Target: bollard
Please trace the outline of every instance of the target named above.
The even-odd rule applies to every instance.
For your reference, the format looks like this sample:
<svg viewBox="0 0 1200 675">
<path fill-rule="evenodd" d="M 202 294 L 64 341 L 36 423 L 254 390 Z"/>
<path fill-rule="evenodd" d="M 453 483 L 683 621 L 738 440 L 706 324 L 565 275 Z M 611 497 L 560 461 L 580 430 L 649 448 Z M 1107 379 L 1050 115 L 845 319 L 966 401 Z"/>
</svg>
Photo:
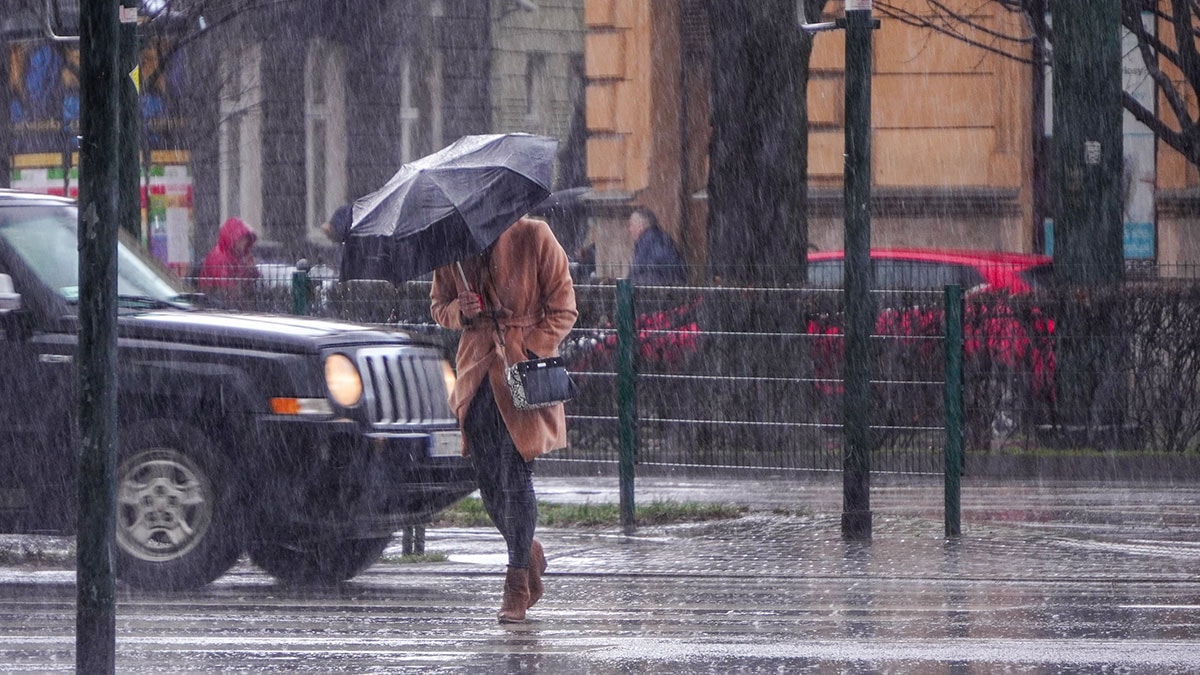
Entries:
<svg viewBox="0 0 1200 675">
<path fill-rule="evenodd" d="M 632 535 L 636 530 L 634 496 L 634 469 L 638 447 L 636 384 L 636 344 L 633 285 L 627 278 L 617 281 L 616 294 L 618 417 L 620 451 L 619 468 L 619 498 L 621 526 L 626 535 Z"/>
<path fill-rule="evenodd" d="M 292 313 L 296 315 L 305 315 L 309 314 L 310 294 L 310 285 L 308 272 L 309 268 L 307 261 L 303 259 L 297 262 L 296 269 L 293 273 L 291 282 L 292 300 Z"/>
<path fill-rule="evenodd" d="M 407 556 L 412 555 L 423 555 L 425 552 L 426 534 L 424 526 L 418 525 L 405 527 L 402 532 L 402 554 Z"/>
<path fill-rule="evenodd" d="M 946 437 L 945 454 L 944 500 L 945 510 L 945 533 L 947 537 L 961 536 L 961 473 L 963 462 L 963 329 L 964 303 L 962 289 L 957 285 L 947 285 L 945 289 L 945 370 L 944 397 Z"/>
</svg>

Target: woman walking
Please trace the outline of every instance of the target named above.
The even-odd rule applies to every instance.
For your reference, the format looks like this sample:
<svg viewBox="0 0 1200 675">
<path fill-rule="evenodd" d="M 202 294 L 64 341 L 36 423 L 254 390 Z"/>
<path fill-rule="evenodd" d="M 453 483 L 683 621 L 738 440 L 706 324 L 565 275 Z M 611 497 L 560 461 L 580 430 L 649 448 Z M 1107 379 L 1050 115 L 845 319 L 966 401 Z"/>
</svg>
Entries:
<svg viewBox="0 0 1200 675">
<path fill-rule="evenodd" d="M 507 544 L 508 564 L 498 619 L 501 623 L 524 623 L 526 611 L 541 598 L 546 560 L 540 543 L 534 537 L 538 510 L 532 481 L 533 459 L 547 452 L 566 446 L 565 412 L 562 404 L 531 410 L 516 409 L 503 374 L 507 365 L 528 359 L 554 356 L 577 319 L 576 301 L 566 254 L 545 222 L 523 217 L 506 230 L 483 254 L 435 270 L 431 293 L 431 316 L 442 327 L 462 331 L 456 358 L 457 382 L 449 398 L 463 432 L 464 452 L 472 458 L 484 507 Z"/>
</svg>

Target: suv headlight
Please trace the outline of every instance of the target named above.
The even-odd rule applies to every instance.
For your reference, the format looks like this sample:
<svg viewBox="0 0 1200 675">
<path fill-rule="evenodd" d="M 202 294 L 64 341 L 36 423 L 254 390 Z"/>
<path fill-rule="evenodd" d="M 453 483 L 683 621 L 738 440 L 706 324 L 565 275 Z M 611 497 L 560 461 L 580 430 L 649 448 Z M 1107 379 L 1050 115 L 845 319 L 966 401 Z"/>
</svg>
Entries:
<svg viewBox="0 0 1200 675">
<path fill-rule="evenodd" d="M 448 360 L 442 360 L 442 371 L 447 394 L 453 394 L 456 381 L 456 374 L 452 366 Z"/>
<path fill-rule="evenodd" d="M 359 403 L 363 394 L 363 381 L 357 368 L 350 358 L 343 354 L 338 353 L 327 356 L 324 369 L 326 384 L 332 399 L 339 405 L 346 407 L 353 407 Z"/>
</svg>

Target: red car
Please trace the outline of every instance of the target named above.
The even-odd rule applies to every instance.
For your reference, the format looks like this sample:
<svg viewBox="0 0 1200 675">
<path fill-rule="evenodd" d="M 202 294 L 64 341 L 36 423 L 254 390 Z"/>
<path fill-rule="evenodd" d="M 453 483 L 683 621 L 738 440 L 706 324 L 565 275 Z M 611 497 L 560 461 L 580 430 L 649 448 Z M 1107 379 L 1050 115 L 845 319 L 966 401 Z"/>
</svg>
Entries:
<svg viewBox="0 0 1200 675">
<path fill-rule="evenodd" d="M 1053 272 L 1051 256 L 1021 253 L 935 249 L 896 248 L 871 250 L 875 289 L 882 291 L 941 291 L 946 285 L 957 284 L 976 300 L 968 304 L 964 330 L 964 351 L 968 361 L 978 368 L 1024 374 L 1028 395 L 1043 399 L 1052 397 L 1054 365 L 1053 343 L 1054 321 L 1035 307 L 1027 307 L 1018 314 L 1006 299 L 1026 294 L 1050 283 Z M 944 331 L 942 314 L 936 302 L 920 306 L 910 305 L 911 299 L 894 306 L 883 299 L 873 333 L 885 338 L 881 343 L 901 370 L 894 374 L 898 380 L 906 376 L 903 364 L 933 363 L 937 341 Z M 817 315 L 809 321 L 808 332 L 816 337 L 814 343 L 817 389 L 825 395 L 841 393 L 842 328 L 835 316 Z M 808 253 L 808 280 L 811 288 L 842 289 L 845 257 L 842 251 Z"/>
<path fill-rule="evenodd" d="M 949 284 L 958 284 L 966 291 L 992 289 L 1014 294 L 1023 293 L 1048 283 L 1052 270 L 1052 258 L 1044 255 L 991 251 L 902 248 L 871 249 L 871 259 L 874 270 L 874 287 L 880 289 L 922 289 L 939 290 Z M 843 286 L 844 256 L 842 251 L 808 253 L 808 279 L 810 286 L 817 288 L 839 288 Z"/>
</svg>

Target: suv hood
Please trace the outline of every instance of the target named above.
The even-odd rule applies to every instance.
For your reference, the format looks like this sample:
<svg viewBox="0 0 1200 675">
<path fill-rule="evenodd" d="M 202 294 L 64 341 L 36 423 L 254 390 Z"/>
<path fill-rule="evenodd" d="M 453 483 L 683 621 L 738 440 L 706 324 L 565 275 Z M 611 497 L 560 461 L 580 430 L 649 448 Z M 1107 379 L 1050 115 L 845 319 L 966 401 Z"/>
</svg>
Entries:
<svg viewBox="0 0 1200 675">
<path fill-rule="evenodd" d="M 349 323 L 297 316 L 205 311 L 163 310 L 124 315 L 118 320 L 122 338 L 170 340 L 213 346 L 254 348 L 259 346 L 288 347 L 298 352 L 316 351 L 324 347 L 379 343 L 400 344 L 414 341 L 407 333 Z"/>
</svg>

